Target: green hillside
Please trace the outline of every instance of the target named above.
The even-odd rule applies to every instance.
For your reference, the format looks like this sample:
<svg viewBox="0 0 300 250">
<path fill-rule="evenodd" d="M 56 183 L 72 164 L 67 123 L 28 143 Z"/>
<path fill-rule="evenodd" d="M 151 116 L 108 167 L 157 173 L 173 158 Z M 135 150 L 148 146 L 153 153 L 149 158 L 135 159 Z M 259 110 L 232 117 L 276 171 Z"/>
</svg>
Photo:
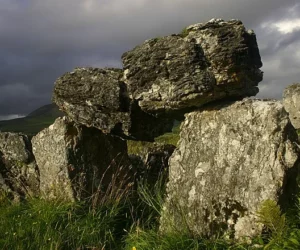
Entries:
<svg viewBox="0 0 300 250">
<path fill-rule="evenodd" d="M 57 117 L 63 116 L 63 114 L 58 108 L 55 104 L 50 104 L 41 107 L 27 115 L 27 116 L 23 118 L 19 118 L 10 120 L 0 121 L 0 131 L 5 132 L 21 132 L 30 135 L 34 135 L 36 134 L 43 129 L 47 127 L 53 123 Z"/>
</svg>

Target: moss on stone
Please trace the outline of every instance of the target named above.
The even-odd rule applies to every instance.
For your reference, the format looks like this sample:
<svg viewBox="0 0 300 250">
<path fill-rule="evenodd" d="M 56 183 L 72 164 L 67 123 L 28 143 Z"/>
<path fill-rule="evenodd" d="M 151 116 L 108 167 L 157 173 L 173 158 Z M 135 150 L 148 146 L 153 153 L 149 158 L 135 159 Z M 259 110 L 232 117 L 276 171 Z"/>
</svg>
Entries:
<svg viewBox="0 0 300 250">
<path fill-rule="evenodd" d="M 180 35 L 183 39 L 185 37 L 188 36 L 189 32 L 187 28 L 185 28 L 181 31 Z"/>
</svg>

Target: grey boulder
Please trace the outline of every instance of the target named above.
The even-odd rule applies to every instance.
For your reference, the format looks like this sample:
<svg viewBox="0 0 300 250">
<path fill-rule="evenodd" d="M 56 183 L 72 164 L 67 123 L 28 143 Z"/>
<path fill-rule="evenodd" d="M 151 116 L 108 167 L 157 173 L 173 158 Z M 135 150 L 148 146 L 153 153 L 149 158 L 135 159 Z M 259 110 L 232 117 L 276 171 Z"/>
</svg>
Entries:
<svg viewBox="0 0 300 250">
<path fill-rule="evenodd" d="M 148 113 L 175 115 L 182 114 L 187 111 L 213 101 L 225 98 L 231 98 L 235 99 L 247 96 L 252 96 L 258 93 L 257 85 L 262 79 L 262 73 L 259 69 L 262 65 L 254 31 L 247 31 L 241 21 L 233 20 L 226 22 L 220 19 L 213 19 L 207 23 L 191 25 L 181 34 L 155 38 L 147 41 L 122 55 L 124 71 L 124 79 L 132 98 L 137 100 L 141 109 Z"/>
<path fill-rule="evenodd" d="M 134 100 L 130 99 L 127 89 L 127 85 L 122 80 L 123 72 L 121 69 L 77 68 L 72 72 L 66 73 L 56 80 L 54 89 L 53 100 L 63 112 L 74 121 L 85 126 L 97 128 L 106 134 L 112 134 L 136 140 L 153 141 L 154 138 L 166 132 L 171 130 L 173 122 L 169 119 L 159 119 L 155 116 L 143 112 Z"/>
<path fill-rule="evenodd" d="M 2 132 L 0 135 L 0 192 L 4 192 L 6 196 L 14 200 L 18 201 L 28 197 L 35 196 L 39 194 L 39 175 L 36 163 L 32 152 L 32 148 L 30 140 L 26 135 L 19 133 Z"/>
<path fill-rule="evenodd" d="M 124 176 L 129 172 L 129 168 L 126 142 L 117 137 L 105 134 L 94 128 L 89 128 L 77 124 L 71 121 L 66 117 L 56 119 L 54 124 L 37 134 L 32 140 L 33 150 L 40 172 L 40 186 L 41 196 L 47 198 L 60 198 L 72 201 L 88 199 L 105 191 L 112 182 L 114 176 L 120 188 L 128 179 Z"/>
<path fill-rule="evenodd" d="M 166 200 L 161 221 L 161 229 L 164 233 L 172 230 L 187 231 L 195 235 L 214 237 L 226 234 L 237 239 L 242 239 L 259 235 L 262 231 L 262 226 L 257 219 L 257 212 L 263 202 L 269 199 L 278 203 L 283 211 L 293 200 L 293 194 L 298 190 L 296 180 L 299 175 L 299 155 L 297 135 L 289 120 L 288 115 L 279 101 L 270 101 L 246 99 L 232 104 L 228 103 L 223 105 L 207 107 L 206 110 L 197 111 L 187 114 L 185 120 L 182 125 L 179 144 L 169 161 L 170 169 Z"/>
</svg>

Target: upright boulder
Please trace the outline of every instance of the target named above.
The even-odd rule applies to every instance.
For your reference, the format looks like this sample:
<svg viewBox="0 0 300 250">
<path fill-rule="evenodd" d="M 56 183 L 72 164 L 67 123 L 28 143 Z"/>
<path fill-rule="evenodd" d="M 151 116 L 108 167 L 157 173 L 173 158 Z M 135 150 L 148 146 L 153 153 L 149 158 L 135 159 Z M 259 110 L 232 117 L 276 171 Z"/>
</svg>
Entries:
<svg viewBox="0 0 300 250">
<path fill-rule="evenodd" d="M 262 73 L 259 69 L 262 64 L 254 32 L 246 30 L 241 21 L 233 20 L 226 22 L 220 19 L 214 19 L 206 23 L 192 25 L 186 28 L 182 34 L 162 37 L 148 40 L 128 52 L 124 53 L 122 57 L 124 68 L 124 80 L 127 84 L 132 98 L 138 100 L 141 109 L 149 113 L 156 113 L 181 114 L 186 111 L 210 102 L 224 98 L 239 98 L 247 96 L 252 96 L 258 93 L 257 85 L 262 79 Z"/>
<path fill-rule="evenodd" d="M 36 196 L 39 192 L 39 176 L 38 171 L 33 154 L 30 139 L 26 135 L 19 133 L 2 132 L 0 135 L 0 192 L 3 192 L 11 198 L 15 200 L 21 200 L 29 196 Z"/>
<path fill-rule="evenodd" d="M 77 124 L 64 117 L 56 120 L 54 124 L 40 132 L 32 140 L 33 150 L 40 172 L 40 188 L 42 196 L 50 198 L 63 198 L 69 200 L 80 200 L 91 197 L 97 193 L 104 191 L 111 182 L 114 174 L 118 185 L 127 180 L 125 175 L 128 171 L 129 163 L 128 165 L 127 147 L 126 142 L 116 137 L 110 135 L 106 135 L 100 131 L 94 128 L 89 128 Z"/>
<path fill-rule="evenodd" d="M 100 129 L 103 133 L 112 134 L 131 139 L 151 141 L 156 137 L 166 132 L 171 130 L 173 122 L 169 119 L 159 119 L 153 115 L 147 114 L 141 110 L 136 101 L 130 99 L 127 89 L 127 85 L 121 80 L 124 72 L 120 69 L 80 68 L 76 68 L 73 72 L 67 73 L 56 80 L 54 89 L 53 100 L 59 107 L 63 111 L 74 121 L 85 126 Z"/>
<path fill-rule="evenodd" d="M 293 126 L 297 129 L 300 129 L 300 83 L 296 83 L 292 85 L 291 85 L 286 88 L 285 88 L 283 96 L 283 103 L 284 107 L 289 114 L 289 117 Z"/>
<path fill-rule="evenodd" d="M 297 190 L 296 179 L 298 175 L 299 165 L 299 154 L 297 146 L 297 135 L 289 120 L 288 115 L 280 102 L 274 101 L 245 99 L 234 103 L 208 107 L 204 110 L 187 114 L 184 122 L 181 127 L 180 141 L 178 147 L 174 152 L 169 161 L 170 168 L 166 202 L 161 221 L 161 230 L 165 232 L 171 230 L 187 231 L 197 235 L 218 236 L 226 233 L 237 239 L 261 234 L 262 227 L 257 221 L 256 214 L 262 203 L 269 199 L 276 201 L 284 210 Z"/>
</svg>

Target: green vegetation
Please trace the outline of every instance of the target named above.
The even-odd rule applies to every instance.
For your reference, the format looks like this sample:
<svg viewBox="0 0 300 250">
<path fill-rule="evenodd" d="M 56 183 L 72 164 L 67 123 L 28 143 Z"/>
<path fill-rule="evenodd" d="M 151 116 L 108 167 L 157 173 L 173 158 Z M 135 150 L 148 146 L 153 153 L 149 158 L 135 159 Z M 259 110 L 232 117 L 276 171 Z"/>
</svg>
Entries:
<svg viewBox="0 0 300 250">
<path fill-rule="evenodd" d="M 184 37 L 188 36 L 189 32 L 187 29 L 188 28 L 184 28 L 181 32 L 180 35 L 183 39 Z"/>
<path fill-rule="evenodd" d="M 167 144 L 171 144 L 177 146 L 177 144 L 180 138 L 179 133 L 180 135 L 180 127 L 181 123 L 180 121 L 176 121 L 172 130 L 173 131 L 169 133 L 165 133 L 165 134 L 160 136 L 156 138 L 155 137 L 155 142 Z"/>
<path fill-rule="evenodd" d="M 55 200 L 33 199 L 20 204 L 12 203 L 2 198 L 0 206 L 0 236 L 0 249 L 104 249 L 126 249 L 130 250 L 135 249 L 163 249 L 177 250 L 186 249 L 203 249 L 202 247 L 211 245 L 218 249 L 228 245 L 225 241 L 210 241 L 202 239 L 195 239 L 188 236 L 175 233 L 163 235 L 158 232 L 159 218 L 164 198 L 165 183 L 161 182 L 162 178 L 151 188 L 147 183 L 139 182 L 137 189 L 130 188 L 117 197 L 113 193 L 109 194 L 96 205 L 93 201 L 72 203 L 61 199 Z M 117 190 L 111 189 L 112 192 Z"/>
<path fill-rule="evenodd" d="M 23 118 L 19 118 L 5 121 L 0 121 L 0 131 L 5 132 L 20 132 L 24 133 L 28 135 L 35 135 L 43 129 L 49 126 L 54 122 L 56 118 L 63 115 L 54 104 L 49 104 L 51 105 L 46 105 L 34 111 L 27 116 Z"/>
<path fill-rule="evenodd" d="M 149 147 L 153 146 L 153 144 L 152 142 L 140 141 L 134 141 L 128 140 L 127 143 L 128 150 L 128 154 L 143 154 L 145 150 L 145 148 L 149 148 Z"/>
<path fill-rule="evenodd" d="M 0 237 L 0 249 L 76 249 L 83 246 L 86 248 L 93 247 L 101 247 L 105 246 L 108 249 L 118 249 L 123 233 L 124 235 L 122 223 L 126 223 L 123 211 L 124 207 L 116 205 L 105 205 L 94 208 L 96 209 L 87 208 L 82 204 L 69 203 L 61 201 L 31 200 L 26 203 L 20 204 L 6 204 L 1 206 L 0 211 L 0 234 L 5 237 Z"/>
<path fill-rule="evenodd" d="M 153 41 L 155 43 L 159 41 L 162 37 L 157 37 L 150 40 Z"/>
<path fill-rule="evenodd" d="M 165 191 L 165 184 L 160 177 L 155 185 L 151 186 L 142 179 L 135 188 L 128 186 L 125 191 L 120 192 L 113 187 L 100 202 L 95 203 L 95 196 L 86 201 L 72 203 L 61 199 L 54 200 L 32 199 L 20 204 L 13 203 L 2 197 L 0 201 L 0 243 L 0 249 L 92 249 L 159 250 L 177 250 L 188 249 L 192 250 L 213 249 L 300 249 L 300 205 L 291 213 L 283 215 L 275 202 L 268 200 L 263 203 L 257 213 L 260 219 L 266 226 L 265 234 L 249 243 L 243 243 L 237 244 L 230 240 L 223 238 L 212 239 L 191 237 L 188 233 L 184 234 L 176 231 L 166 234 L 159 233 L 159 219 L 161 214 Z"/>
<path fill-rule="evenodd" d="M 85 201 L 72 203 L 62 199 L 53 200 L 39 199 L 32 199 L 18 204 L 10 201 L 4 191 L 0 192 L 0 249 L 70 249 L 131 250 L 166 250 L 239 249 L 300 249 L 300 202 L 286 214 L 282 213 L 276 203 L 270 200 L 263 202 L 257 213 L 259 219 L 265 226 L 264 234 L 260 237 L 251 240 L 251 242 L 238 244 L 224 238 L 211 239 L 203 237 L 193 237 L 188 233 L 180 233 L 176 231 L 166 234 L 159 233 L 159 220 L 165 195 L 165 179 L 163 173 L 155 185 L 151 185 L 142 178 L 136 186 L 128 186 L 123 190 L 116 188 L 109 189 L 107 193 L 100 197 L 96 195 Z M 50 115 L 43 111 L 35 113 L 23 119 L 16 119 L 11 121 L 8 129 L 33 134 L 48 126 L 53 122 L 57 115 Z M 171 133 L 167 133 L 155 139 L 156 142 L 166 143 L 176 145 L 179 139 L 180 122 L 177 122 Z M 151 147 L 154 143 L 128 141 L 129 153 L 142 153 L 145 147 Z M 0 130 L 4 130 L 5 120 L 0 125 Z"/>
<path fill-rule="evenodd" d="M 265 225 L 265 226 L 269 231 L 271 237 L 269 238 L 271 239 L 265 248 L 268 248 L 279 243 L 284 237 L 287 233 L 287 226 L 286 217 L 281 211 L 279 207 L 275 201 L 271 200 L 265 200 L 258 211 L 259 221 Z"/>
<path fill-rule="evenodd" d="M 181 123 L 180 121 L 175 121 L 174 126 L 172 130 L 172 132 L 166 133 L 156 138 L 155 137 L 155 142 L 159 143 L 175 145 L 176 147 L 180 137 L 179 135 L 180 131 L 180 127 Z M 153 145 L 154 144 L 150 142 L 140 141 L 127 141 L 128 151 L 129 154 L 143 154 L 143 153 L 145 150 L 145 148 L 151 148 Z"/>
</svg>

